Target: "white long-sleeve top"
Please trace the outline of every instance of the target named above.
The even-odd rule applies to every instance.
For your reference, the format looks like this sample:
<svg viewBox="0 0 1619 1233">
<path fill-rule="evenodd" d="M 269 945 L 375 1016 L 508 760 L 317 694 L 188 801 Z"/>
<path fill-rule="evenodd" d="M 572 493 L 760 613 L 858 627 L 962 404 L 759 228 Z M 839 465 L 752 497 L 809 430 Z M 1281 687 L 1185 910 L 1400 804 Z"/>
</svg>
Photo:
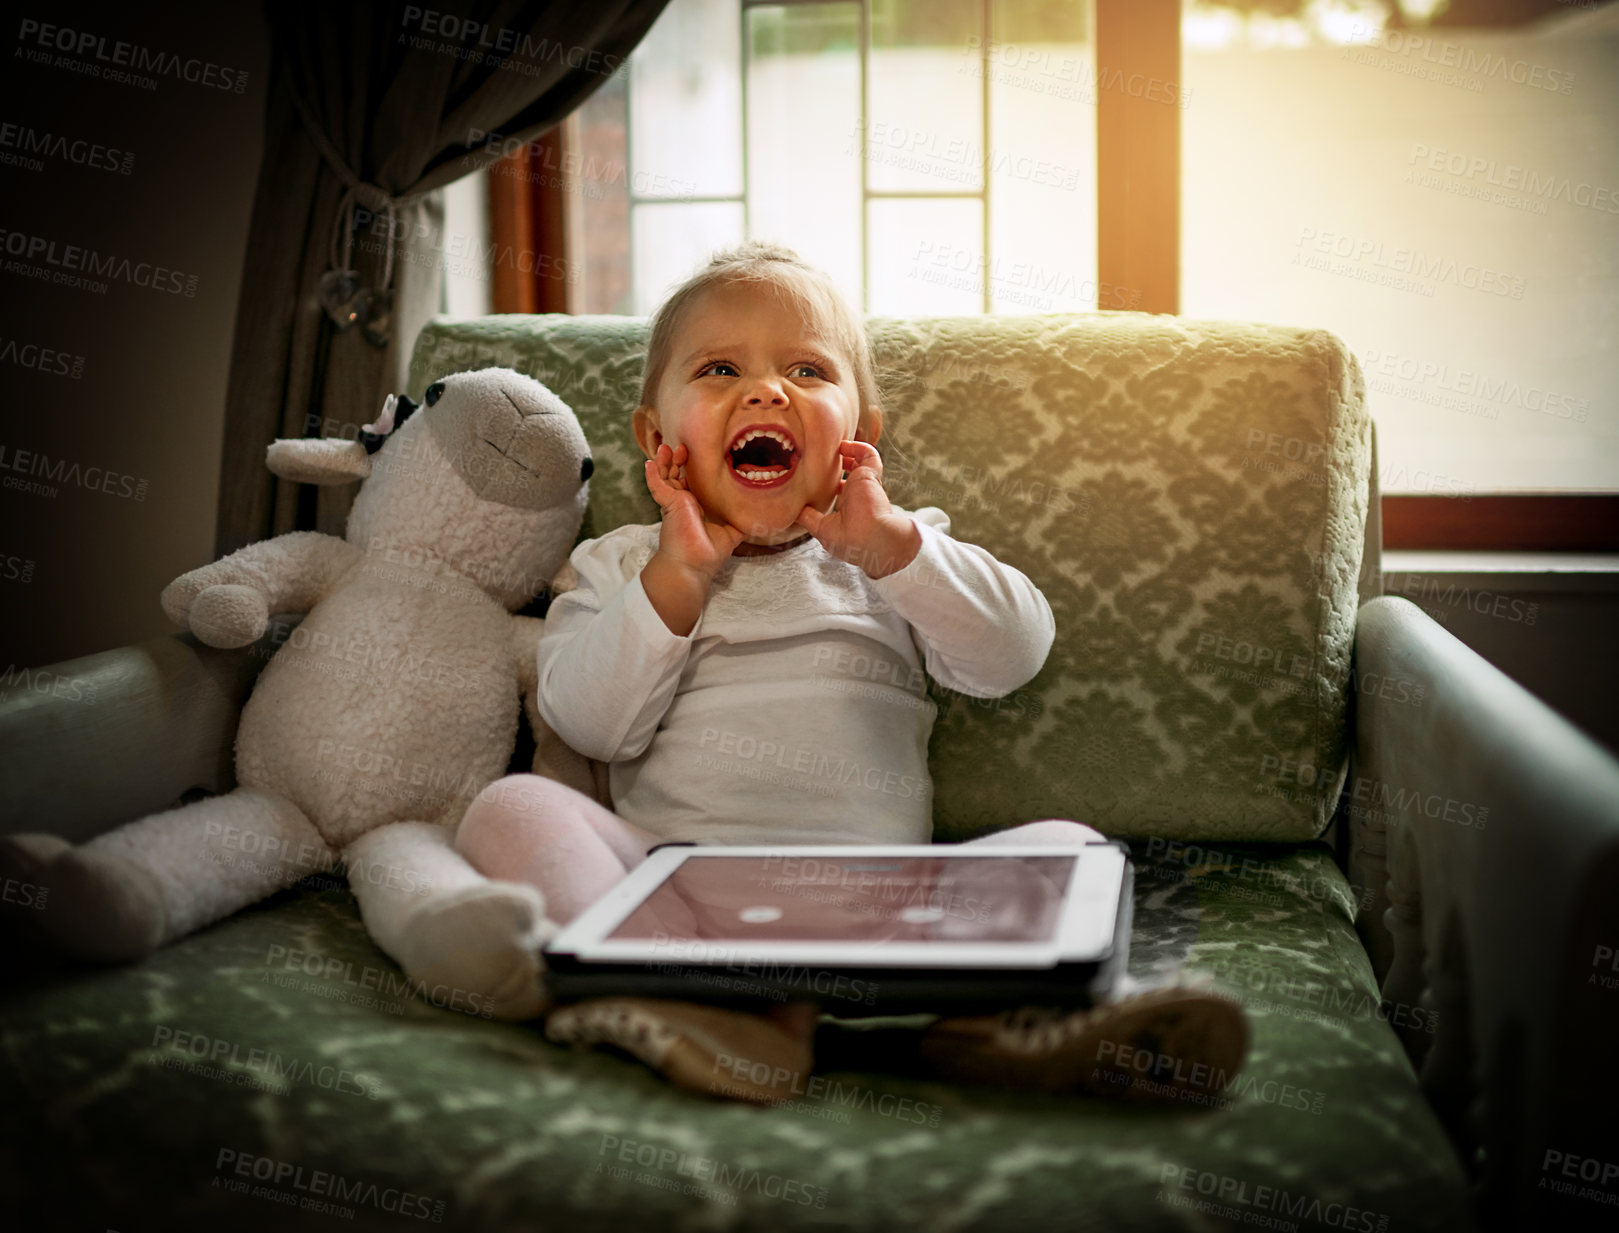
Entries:
<svg viewBox="0 0 1619 1233">
<path fill-rule="evenodd" d="M 927 506 L 913 513 L 923 539 L 908 566 L 877 581 L 829 554 L 814 538 L 775 554 L 731 558 L 716 576 L 696 627 L 684 638 L 671 632 L 651 605 L 639 576 L 658 544 L 659 525 L 628 525 L 578 545 L 571 556 L 580 584 L 552 602 L 538 653 L 538 709 L 557 734 L 579 753 L 608 763 L 612 805 L 620 817 L 666 839 L 721 843 L 929 843 L 932 797 L 926 750 L 937 707 L 926 695 L 924 670 L 949 689 L 977 697 L 1001 697 L 1027 682 L 1043 665 L 1056 631 L 1047 599 L 1024 574 L 976 546 L 952 539 L 944 511 Z"/>
</svg>

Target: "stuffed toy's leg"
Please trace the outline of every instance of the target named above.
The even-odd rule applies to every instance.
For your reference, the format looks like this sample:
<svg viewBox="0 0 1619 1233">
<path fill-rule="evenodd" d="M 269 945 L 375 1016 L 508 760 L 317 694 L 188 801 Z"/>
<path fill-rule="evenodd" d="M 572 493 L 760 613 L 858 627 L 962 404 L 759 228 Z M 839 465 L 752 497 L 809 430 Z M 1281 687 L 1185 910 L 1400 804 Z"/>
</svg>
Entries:
<svg viewBox="0 0 1619 1233">
<path fill-rule="evenodd" d="M 486 1017 L 514 1020 L 534 1018 L 546 1008 L 539 950 L 555 929 L 545 917 L 545 897 L 531 885 L 488 880 L 454 849 L 452 828 L 428 822 L 399 822 L 377 828 L 350 844 L 343 853 L 350 883 L 370 935 L 401 967 L 426 999 L 438 1005 Z"/>
<path fill-rule="evenodd" d="M 37 922 L 56 949 L 75 957 L 105 961 L 133 960 L 240 909 L 308 875 L 330 867 L 333 855 L 321 835 L 292 801 L 263 790 L 239 788 L 230 793 L 144 818 L 77 846 L 47 833 L 0 837 L 0 876 L 22 879 L 39 887 L 45 900 Z"/>
</svg>

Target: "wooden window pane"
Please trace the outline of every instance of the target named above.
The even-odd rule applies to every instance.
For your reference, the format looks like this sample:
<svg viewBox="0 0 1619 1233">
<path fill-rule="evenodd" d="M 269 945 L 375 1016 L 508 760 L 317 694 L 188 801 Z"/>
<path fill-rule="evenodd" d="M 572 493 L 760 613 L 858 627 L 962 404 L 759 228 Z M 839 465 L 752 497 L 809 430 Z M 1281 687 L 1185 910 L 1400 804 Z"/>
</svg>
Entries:
<svg viewBox="0 0 1619 1233">
<path fill-rule="evenodd" d="M 991 311 L 999 313 L 1091 311 L 1098 306 L 1096 101 L 1095 56 L 1089 33 L 1093 6 L 1088 1 L 1057 7 L 1045 0 L 996 0 L 988 62 L 992 161 L 990 177 Z M 1110 294 L 1099 297 L 1102 308 L 1132 306 Z"/>
<path fill-rule="evenodd" d="M 632 189 L 639 197 L 740 196 L 743 180 L 741 150 L 740 24 L 736 0 L 673 0 L 631 56 L 630 107 Z"/>
<path fill-rule="evenodd" d="M 868 133 L 868 187 L 874 191 L 978 192 L 981 188 L 984 138 L 981 90 L 976 76 L 963 75 L 963 51 L 978 42 L 983 24 L 981 0 L 872 0 Z"/>
<path fill-rule="evenodd" d="M 679 284 L 709 260 L 714 250 L 739 243 L 743 237 L 742 206 L 738 203 L 642 203 L 632 206 L 632 226 L 637 315 L 650 314 L 674 286 Z"/>
<path fill-rule="evenodd" d="M 747 97 L 748 223 L 750 237 L 781 242 L 831 275 L 851 304 L 860 304 L 860 69 L 858 51 L 858 6 L 849 2 L 751 10 L 748 14 L 749 60 Z"/>
<path fill-rule="evenodd" d="M 980 313 L 982 301 L 982 271 L 981 266 L 982 204 L 976 198 L 955 199 L 873 199 L 869 204 L 871 313 L 890 315 L 957 315 Z"/>
</svg>

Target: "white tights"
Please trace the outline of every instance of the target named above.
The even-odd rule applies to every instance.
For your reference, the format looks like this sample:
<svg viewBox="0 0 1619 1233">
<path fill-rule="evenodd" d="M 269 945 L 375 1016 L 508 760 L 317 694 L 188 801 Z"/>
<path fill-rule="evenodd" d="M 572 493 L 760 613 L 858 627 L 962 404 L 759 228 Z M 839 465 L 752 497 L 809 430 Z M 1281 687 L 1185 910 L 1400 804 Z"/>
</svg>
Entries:
<svg viewBox="0 0 1619 1233">
<path fill-rule="evenodd" d="M 648 849 L 665 840 L 626 821 L 583 794 L 563 784 L 535 775 L 522 774 L 505 777 L 486 788 L 469 808 L 460 825 L 454 846 L 475 869 L 490 879 L 528 883 L 538 888 L 545 897 L 547 917 L 559 924 L 567 924 L 642 861 Z M 1091 827 L 1068 820 L 1041 820 L 1024 824 L 967 842 L 974 844 L 1078 845 L 1104 837 Z"/>
</svg>

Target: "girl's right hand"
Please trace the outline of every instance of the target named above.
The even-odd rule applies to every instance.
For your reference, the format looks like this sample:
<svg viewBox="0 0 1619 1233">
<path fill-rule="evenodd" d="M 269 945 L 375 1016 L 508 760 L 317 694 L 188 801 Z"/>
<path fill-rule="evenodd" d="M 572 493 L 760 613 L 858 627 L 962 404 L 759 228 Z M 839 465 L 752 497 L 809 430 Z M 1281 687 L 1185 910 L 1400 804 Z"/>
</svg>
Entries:
<svg viewBox="0 0 1619 1233">
<path fill-rule="evenodd" d="M 712 519 L 685 485 L 684 468 L 688 458 L 688 448 L 684 443 L 672 450 L 667 444 L 660 444 L 655 456 L 645 463 L 646 482 L 661 511 L 661 525 L 658 551 L 685 566 L 711 578 L 722 567 L 745 537 L 745 533 L 727 522 Z"/>
</svg>

